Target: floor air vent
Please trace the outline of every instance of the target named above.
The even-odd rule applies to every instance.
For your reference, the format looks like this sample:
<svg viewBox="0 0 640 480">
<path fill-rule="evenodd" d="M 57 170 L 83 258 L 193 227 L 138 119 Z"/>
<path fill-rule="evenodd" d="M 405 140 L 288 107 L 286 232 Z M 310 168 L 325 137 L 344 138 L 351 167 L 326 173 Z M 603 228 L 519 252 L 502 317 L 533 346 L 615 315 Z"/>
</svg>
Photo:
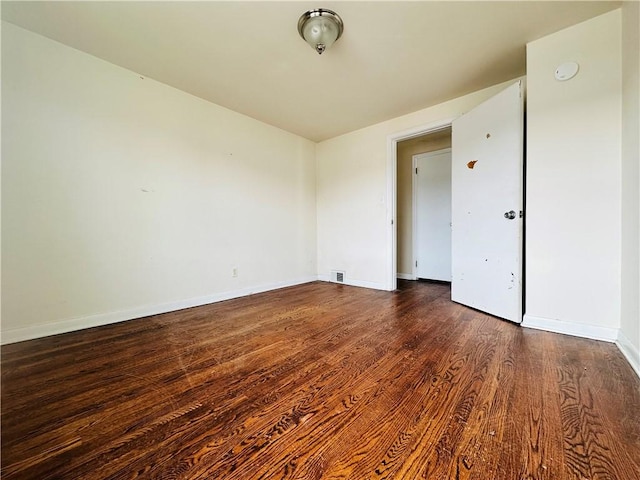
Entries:
<svg viewBox="0 0 640 480">
<path fill-rule="evenodd" d="M 343 271 L 331 271 L 331 281 L 335 283 L 344 283 L 344 278 L 345 272 Z"/>
</svg>

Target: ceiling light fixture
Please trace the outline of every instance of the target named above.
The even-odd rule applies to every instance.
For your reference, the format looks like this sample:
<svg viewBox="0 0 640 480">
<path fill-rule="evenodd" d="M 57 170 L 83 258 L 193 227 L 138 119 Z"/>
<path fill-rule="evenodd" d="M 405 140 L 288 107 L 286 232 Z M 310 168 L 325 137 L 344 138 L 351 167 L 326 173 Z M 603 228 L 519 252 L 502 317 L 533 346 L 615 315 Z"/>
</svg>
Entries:
<svg viewBox="0 0 640 480">
<path fill-rule="evenodd" d="M 343 29 L 343 23 L 341 18 L 333 11 L 326 9 L 314 9 L 308 11 L 301 16 L 298 22 L 298 31 L 301 37 L 314 48 L 320 55 L 335 42 L 342 35 Z"/>
</svg>

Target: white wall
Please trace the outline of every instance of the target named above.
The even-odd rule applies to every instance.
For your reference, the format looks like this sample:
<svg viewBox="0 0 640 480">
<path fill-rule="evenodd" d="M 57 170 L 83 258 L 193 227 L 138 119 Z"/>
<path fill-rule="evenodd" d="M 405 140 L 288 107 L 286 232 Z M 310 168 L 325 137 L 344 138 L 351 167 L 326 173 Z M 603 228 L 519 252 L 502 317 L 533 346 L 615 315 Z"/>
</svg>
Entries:
<svg viewBox="0 0 640 480">
<path fill-rule="evenodd" d="M 640 376 L 640 194 L 640 63 L 640 3 L 628 1 L 623 3 L 622 12 L 622 183 L 622 279 L 621 328 L 618 344 Z"/>
<path fill-rule="evenodd" d="M 2 341 L 9 342 L 194 305 L 316 278 L 315 143 L 207 102 L 4 22 L 2 37 Z M 230 276 L 233 268 L 238 267 L 238 278 Z"/>
<path fill-rule="evenodd" d="M 425 126 L 458 116 L 481 103 L 513 82 L 509 81 L 453 100 L 319 143 L 316 150 L 317 162 L 318 273 L 321 279 L 328 278 L 331 270 L 346 270 L 345 283 L 381 289 L 388 289 L 388 261 L 392 247 L 387 234 L 387 222 L 391 215 L 387 210 L 387 137 L 416 127 Z"/>
<path fill-rule="evenodd" d="M 620 327 L 621 259 L 621 79 L 620 10 L 616 10 L 530 43 L 527 48 L 527 161 L 526 308 L 525 325 L 598 338 L 614 340 Z M 554 79 L 555 68 L 565 61 L 577 61 L 581 67 L 578 75 L 569 81 L 559 82 Z"/>
</svg>

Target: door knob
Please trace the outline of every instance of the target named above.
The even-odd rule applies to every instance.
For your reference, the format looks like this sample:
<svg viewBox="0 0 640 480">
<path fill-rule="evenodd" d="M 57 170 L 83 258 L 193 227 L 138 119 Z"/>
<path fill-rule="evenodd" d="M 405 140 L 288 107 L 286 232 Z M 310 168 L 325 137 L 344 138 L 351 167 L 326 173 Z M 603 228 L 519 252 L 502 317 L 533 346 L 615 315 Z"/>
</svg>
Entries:
<svg viewBox="0 0 640 480">
<path fill-rule="evenodd" d="M 516 218 L 516 212 L 512 210 L 508 212 L 506 212 L 504 213 L 504 217 L 507 219 L 512 220 Z"/>
</svg>

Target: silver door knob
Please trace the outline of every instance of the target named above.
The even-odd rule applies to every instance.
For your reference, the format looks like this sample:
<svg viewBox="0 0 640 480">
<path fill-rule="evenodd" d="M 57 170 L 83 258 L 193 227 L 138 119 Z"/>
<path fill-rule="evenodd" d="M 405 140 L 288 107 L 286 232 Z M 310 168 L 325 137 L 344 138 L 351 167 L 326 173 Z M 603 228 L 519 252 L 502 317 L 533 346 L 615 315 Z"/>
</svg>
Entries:
<svg viewBox="0 0 640 480">
<path fill-rule="evenodd" d="M 512 220 L 516 218 L 516 212 L 512 210 L 508 212 L 506 212 L 504 213 L 504 217 L 507 219 Z"/>
</svg>

